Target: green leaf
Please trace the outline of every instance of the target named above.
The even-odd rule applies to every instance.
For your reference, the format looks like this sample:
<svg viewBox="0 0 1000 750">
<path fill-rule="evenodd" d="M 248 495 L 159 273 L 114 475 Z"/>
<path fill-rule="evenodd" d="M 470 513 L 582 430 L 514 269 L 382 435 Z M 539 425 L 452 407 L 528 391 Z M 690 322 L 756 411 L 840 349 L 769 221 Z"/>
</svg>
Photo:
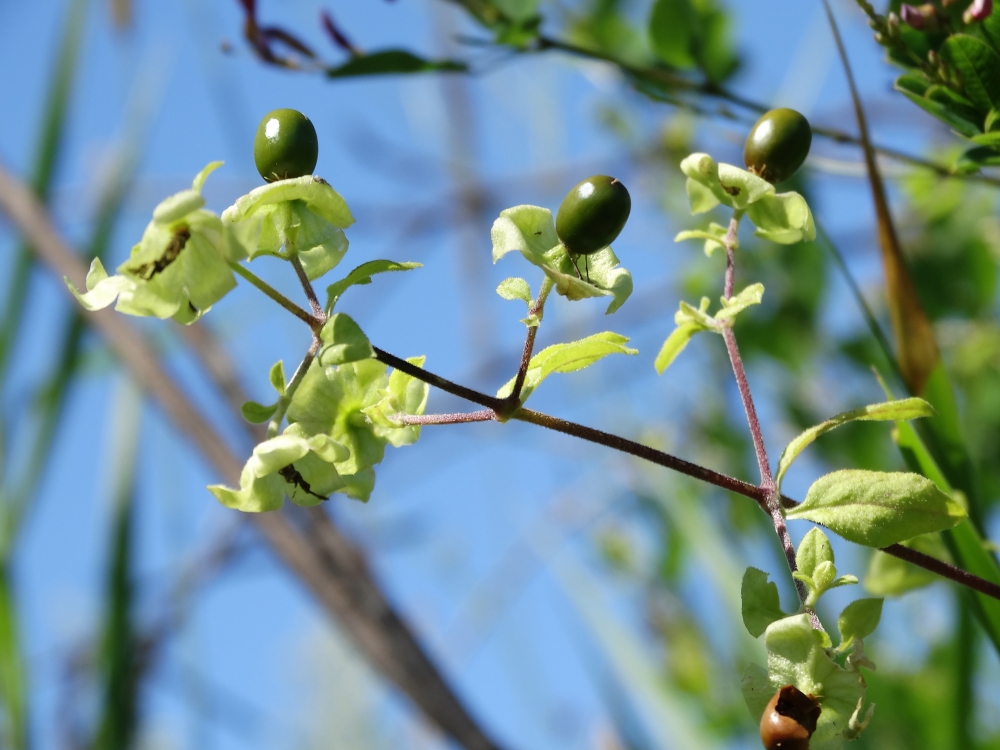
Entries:
<svg viewBox="0 0 1000 750">
<path fill-rule="evenodd" d="M 286 391 L 286 380 L 283 361 L 279 359 L 271 368 L 269 372 L 269 381 L 271 385 L 280 396 L 284 396 Z"/>
<path fill-rule="evenodd" d="M 5 734 L 0 734 L 0 738 L 6 737 L 13 749 L 24 750 L 28 747 L 27 686 L 27 674 L 17 613 L 16 601 L 11 583 L 11 570 L 6 561 L 0 561 L 0 699 L 3 705 Z"/>
<path fill-rule="evenodd" d="M 917 474 L 899 472 L 889 473 L 860 470 L 841 470 L 823 476 L 811 486 L 803 503 L 787 512 L 788 519 L 808 520 L 821 524 L 850 541 L 866 546 L 881 548 L 922 534 L 952 528 L 968 516 L 963 507 L 941 490 L 931 481 Z"/>
<path fill-rule="evenodd" d="M 528 283 L 525 279 L 518 277 L 509 277 L 500 283 L 496 289 L 497 294 L 506 300 L 521 300 L 530 307 L 532 301 L 532 297 L 530 287 Z"/>
<path fill-rule="evenodd" d="M 807 614 L 798 614 L 772 623 L 765 632 L 764 637 L 768 655 L 768 671 L 752 664 L 745 670 L 741 688 L 748 708 L 755 722 L 759 722 L 769 699 L 782 687 L 791 684 L 806 694 L 816 696 L 822 706 L 822 712 L 809 743 L 810 750 L 839 750 L 850 732 L 851 718 L 864 700 L 866 683 L 857 669 L 843 669 L 827 655 L 824 636 L 811 627 Z"/>
<path fill-rule="evenodd" d="M 576 267 L 556 235 L 552 214 L 548 209 L 527 205 L 523 205 L 503 210 L 491 229 L 493 263 L 513 251 L 518 251 L 530 262 L 542 269 L 552 282 L 557 293 L 572 301 L 593 297 L 607 296 L 613 297 L 605 313 L 610 314 L 620 308 L 631 294 L 633 285 L 630 273 L 619 265 L 619 261 L 610 246 L 584 257 L 584 266 L 580 270 L 590 281 L 580 278 Z"/>
<path fill-rule="evenodd" d="M 523 403 L 528 397 L 550 374 L 574 372 L 585 368 L 611 354 L 636 355 L 639 351 L 625 346 L 629 339 L 613 332 L 604 332 L 589 336 L 581 340 L 553 345 L 544 349 L 533 357 L 530 361 L 520 398 Z M 497 391 L 497 398 L 504 398 L 512 393 L 515 377 Z"/>
<path fill-rule="evenodd" d="M 841 642 L 837 650 L 844 651 L 856 640 L 862 640 L 872 634 L 878 626 L 882 614 L 883 599 L 866 598 L 857 600 L 848 605 L 842 612 L 838 620 L 838 626 L 841 636 Z"/>
<path fill-rule="evenodd" d="M 698 36 L 698 15 L 690 0 L 656 0 L 653 6 L 648 26 L 650 45 L 653 51 L 662 61 L 675 68 L 688 69 L 696 67 L 695 48 Z"/>
<path fill-rule="evenodd" d="M 964 90 L 971 102 L 984 113 L 1000 105 L 1000 55 L 984 42 L 974 37 L 963 34 L 954 34 L 947 38 L 941 48 L 941 54 L 944 60 L 954 66 L 961 76 Z"/>
<path fill-rule="evenodd" d="M 320 332 L 320 339 L 326 345 L 319 352 L 318 360 L 322 366 L 339 365 L 374 357 L 374 351 L 367 337 L 354 320 L 344 313 L 335 313 L 326 321 Z"/>
<path fill-rule="evenodd" d="M 326 308 L 327 315 L 331 312 L 345 291 L 352 286 L 370 284 L 374 275 L 387 272 L 405 271 L 422 267 L 422 264 L 414 262 L 405 262 L 401 263 L 387 260 L 374 260 L 362 264 L 351 271 L 347 276 L 327 287 L 327 299 Z"/>
<path fill-rule="evenodd" d="M 971 140 L 979 145 L 988 146 L 995 148 L 1000 147 L 1000 131 L 994 131 L 980 134 L 972 137 Z M 991 114 L 995 112 L 995 110 L 991 110 Z"/>
<path fill-rule="evenodd" d="M 781 244 L 795 244 L 801 241 L 810 241 L 815 239 L 816 233 L 812 215 L 806 200 L 797 191 L 766 195 L 748 206 L 746 216 L 758 227 L 755 231 L 756 236 Z"/>
<path fill-rule="evenodd" d="M 714 319 L 718 321 L 733 321 L 739 313 L 751 306 L 761 303 L 764 290 L 763 284 L 757 283 L 749 286 L 732 298 L 721 297 L 722 308 L 715 314 Z"/>
<path fill-rule="evenodd" d="M 707 297 L 703 297 L 698 309 L 683 301 L 679 302 L 679 309 L 675 316 L 676 328 L 665 341 L 654 362 L 654 366 L 659 374 L 663 373 L 684 349 L 695 333 L 707 330 L 717 330 L 716 321 L 706 313 L 710 302 Z"/>
<path fill-rule="evenodd" d="M 388 384 L 382 399 L 377 403 L 364 409 L 363 413 L 369 417 L 375 426 L 375 432 L 395 447 L 414 444 L 420 436 L 420 425 L 401 425 L 392 419 L 397 414 L 421 415 L 425 412 L 429 391 L 428 384 L 398 370 L 393 370 L 389 377 Z M 406 359 L 409 363 L 422 368 L 426 358 L 421 356 Z"/>
<path fill-rule="evenodd" d="M 746 170 L 724 163 L 717 164 L 708 154 L 694 153 L 685 158 L 680 165 L 681 171 L 688 177 L 687 188 L 693 214 L 709 210 L 720 203 L 735 209 L 742 210 L 759 200 L 775 194 L 774 186 Z"/>
<path fill-rule="evenodd" d="M 338 78 L 373 75 L 408 74 L 427 72 L 466 72 L 468 69 L 465 63 L 452 60 L 427 60 L 404 50 L 390 49 L 354 57 L 345 64 L 327 69 L 325 74 L 330 78 Z"/>
<path fill-rule="evenodd" d="M 816 567 L 822 563 L 834 563 L 834 554 L 828 538 L 822 530 L 814 527 L 803 538 L 796 553 L 796 558 L 799 572 L 808 577 L 813 577 Z"/>
<path fill-rule="evenodd" d="M 751 636 L 756 638 L 763 634 L 770 624 L 787 616 L 781 610 L 777 586 L 772 582 L 768 582 L 768 574 L 756 568 L 748 567 L 743 577 L 741 587 L 742 615 L 744 624 Z"/>
<path fill-rule="evenodd" d="M 265 423 L 273 416 L 277 409 L 277 402 L 270 405 L 263 405 L 253 401 L 246 401 L 241 406 L 241 414 L 246 421 L 255 424 Z"/>
<path fill-rule="evenodd" d="M 940 580 L 936 574 L 886 553 L 877 550 L 872 555 L 864 582 L 865 589 L 877 596 L 898 596 L 911 590 L 925 586 Z M 906 541 L 903 545 L 948 563 L 954 563 L 939 533 L 933 533 L 919 536 Z"/>
<path fill-rule="evenodd" d="M 840 426 L 853 421 L 900 421 L 932 416 L 936 413 L 929 403 L 918 397 L 879 403 L 844 412 L 820 424 L 807 429 L 789 443 L 781 454 L 775 480 L 780 490 L 781 479 L 801 452 L 820 436 Z"/>
<path fill-rule="evenodd" d="M 979 133 L 981 129 L 976 121 L 971 121 L 938 101 L 933 101 L 899 86 L 901 81 L 908 76 L 897 79 L 896 88 L 915 104 L 950 126 L 963 136 L 972 137 Z"/>
<path fill-rule="evenodd" d="M 954 171 L 965 174 L 976 173 L 982 166 L 996 166 L 1000 165 L 1000 154 L 994 147 L 986 146 L 979 146 L 967 150 L 960 155 L 956 161 L 954 167 Z M 991 136 L 1000 134 L 990 134 Z"/>
<path fill-rule="evenodd" d="M 724 239 L 728 232 L 728 228 L 720 225 L 712 221 L 706 230 L 694 230 L 682 231 L 675 236 L 674 241 L 679 242 L 689 239 L 704 239 L 704 251 L 706 255 L 710 257 L 715 250 L 725 246 Z M 739 248 L 738 239 L 734 237 L 734 249 Z M 718 204 L 714 203 L 712 207 Z"/>
</svg>

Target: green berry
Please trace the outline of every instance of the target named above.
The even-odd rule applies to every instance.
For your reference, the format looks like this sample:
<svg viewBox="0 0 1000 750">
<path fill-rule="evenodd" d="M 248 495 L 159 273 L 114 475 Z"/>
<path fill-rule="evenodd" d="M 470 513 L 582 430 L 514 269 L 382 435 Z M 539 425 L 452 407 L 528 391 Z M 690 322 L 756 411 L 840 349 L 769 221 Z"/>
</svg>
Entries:
<svg viewBox="0 0 1000 750">
<path fill-rule="evenodd" d="M 268 182 L 311 175 L 318 159 L 318 141 L 316 131 L 310 120 L 299 111 L 292 109 L 278 109 L 270 112 L 261 120 L 256 132 L 254 144 L 255 164 L 261 176 Z"/>
<path fill-rule="evenodd" d="M 812 133 L 808 120 L 795 110 L 783 108 L 768 111 L 754 125 L 747 139 L 744 151 L 744 160 L 749 171 L 773 184 L 781 183 L 792 177 L 805 161 L 811 147 Z"/>
<path fill-rule="evenodd" d="M 610 245 L 617 237 L 625 225 L 630 213 L 631 203 L 629 193 L 619 180 L 605 175 L 596 175 L 582 181 L 572 188 L 563 200 L 556 217 L 556 231 L 560 240 L 571 255 L 589 255 Z"/>
</svg>

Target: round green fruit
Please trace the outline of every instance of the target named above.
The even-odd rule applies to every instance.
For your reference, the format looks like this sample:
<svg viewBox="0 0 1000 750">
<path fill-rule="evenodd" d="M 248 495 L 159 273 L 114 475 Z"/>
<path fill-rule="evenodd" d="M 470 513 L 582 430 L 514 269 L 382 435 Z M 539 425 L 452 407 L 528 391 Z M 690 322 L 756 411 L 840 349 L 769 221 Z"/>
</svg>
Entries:
<svg viewBox="0 0 1000 750">
<path fill-rule="evenodd" d="M 630 213 L 631 203 L 629 193 L 619 180 L 605 175 L 596 175 L 582 181 L 572 188 L 561 203 L 556 218 L 556 231 L 559 239 L 571 255 L 589 255 L 610 245 L 617 237 L 625 225 Z"/>
<path fill-rule="evenodd" d="M 781 183 L 792 177 L 805 161 L 811 147 L 812 133 L 808 120 L 796 110 L 784 108 L 767 111 L 754 125 L 746 141 L 744 152 L 744 160 L 749 171 L 773 184 Z"/>
<path fill-rule="evenodd" d="M 318 141 L 316 131 L 310 120 L 299 111 L 292 109 L 277 109 L 270 112 L 261 120 L 256 132 L 254 144 L 255 164 L 261 176 L 268 182 L 311 175 L 318 159 Z"/>
</svg>

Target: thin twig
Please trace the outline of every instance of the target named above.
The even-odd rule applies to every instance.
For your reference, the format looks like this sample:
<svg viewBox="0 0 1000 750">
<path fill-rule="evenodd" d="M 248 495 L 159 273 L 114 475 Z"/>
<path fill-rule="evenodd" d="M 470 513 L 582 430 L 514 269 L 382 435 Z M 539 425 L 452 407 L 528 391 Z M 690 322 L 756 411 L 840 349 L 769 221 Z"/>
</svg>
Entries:
<svg viewBox="0 0 1000 750">
<path fill-rule="evenodd" d="M 238 262 L 230 262 L 229 265 L 232 270 L 252 284 L 256 288 L 289 312 L 304 322 L 313 330 L 317 330 L 321 325 L 315 317 L 293 302 L 261 279 Z"/>
<path fill-rule="evenodd" d="M 314 333 L 310 347 L 296 369 L 291 380 L 287 385 L 284 392 L 280 397 L 276 409 L 269 422 L 267 429 L 267 438 L 271 439 L 277 436 L 281 424 L 294 396 L 294 395 L 316 357 L 322 343 L 319 337 Z"/>
<path fill-rule="evenodd" d="M 301 284 L 308 300 L 315 320 L 321 324 L 325 322 L 326 316 L 323 305 L 319 301 L 314 288 L 297 254 L 292 254 L 290 261 L 295 270 Z"/>
<path fill-rule="evenodd" d="M 518 370 L 512 391 L 507 400 L 513 408 L 519 405 L 519 401 L 533 352 L 534 344 L 544 311 L 544 306 L 547 298 L 554 284 L 547 275 L 543 281 L 537 298 L 528 310 L 528 318 L 537 317 L 538 321 L 535 325 L 529 326 Z"/>
<path fill-rule="evenodd" d="M 498 416 L 491 408 L 472 412 L 467 412 L 423 415 L 411 415 L 402 413 L 391 415 L 390 420 L 406 425 L 438 425 L 468 423 L 490 421 L 498 421 Z"/>
</svg>

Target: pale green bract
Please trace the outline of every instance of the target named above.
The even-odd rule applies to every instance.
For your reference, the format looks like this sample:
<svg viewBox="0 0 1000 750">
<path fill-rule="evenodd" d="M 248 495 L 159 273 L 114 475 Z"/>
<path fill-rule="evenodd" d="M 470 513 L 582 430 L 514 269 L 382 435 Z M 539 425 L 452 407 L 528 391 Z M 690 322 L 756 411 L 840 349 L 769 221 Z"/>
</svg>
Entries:
<svg viewBox="0 0 1000 750">
<path fill-rule="evenodd" d="M 828 590 L 846 585 L 858 584 L 858 578 L 853 575 L 838 576 L 833 551 L 828 538 L 819 528 L 813 528 L 804 537 L 796 553 L 798 568 L 791 576 L 804 584 L 808 593 L 805 603 L 806 607 L 815 607 L 820 597 Z"/>
<path fill-rule="evenodd" d="M 791 244 L 815 238 L 815 228 L 811 212 L 804 198 L 796 192 L 776 193 L 773 185 L 748 171 L 726 163 L 716 163 L 709 154 L 695 153 L 685 158 L 680 165 L 681 171 L 687 176 L 686 187 L 692 214 L 704 213 L 721 204 L 738 211 L 745 211 L 747 218 L 757 226 L 756 235 L 781 244 Z M 675 239 L 704 239 L 706 254 L 721 244 L 727 230 L 714 223 L 707 232 L 683 232 Z"/>
<path fill-rule="evenodd" d="M 769 582 L 767 573 L 756 568 L 751 567 L 746 570 L 741 583 L 741 611 L 744 624 L 749 633 L 755 638 L 763 634 L 770 624 L 787 616 L 781 609 L 777 586 L 773 582 Z"/>
<path fill-rule="evenodd" d="M 750 306 L 761 303 L 764 290 L 763 284 L 757 283 L 747 287 L 732 298 L 720 297 L 721 307 L 713 316 L 708 313 L 710 301 L 707 297 L 703 297 L 697 309 L 682 300 L 679 304 L 679 309 L 675 316 L 675 329 L 665 341 L 654 362 L 654 366 L 658 374 L 662 374 L 683 350 L 695 334 L 704 331 L 713 331 L 721 334 L 724 327 L 733 325 L 738 314 Z"/>
<path fill-rule="evenodd" d="M 310 281 L 319 278 L 337 265 L 348 249 L 348 241 L 343 231 L 355 221 L 344 199 L 324 179 L 308 174 L 302 177 L 277 181 L 257 188 L 240 198 L 222 213 L 222 220 L 245 247 L 250 248 L 249 256 L 251 260 L 261 255 L 273 255 L 287 259 L 294 255 L 299 257 Z"/>
<path fill-rule="evenodd" d="M 494 264 L 509 252 L 518 251 L 530 262 L 542 269 L 552 282 L 557 293 L 570 300 L 606 296 L 613 297 L 605 313 L 612 314 L 624 303 L 632 292 L 633 284 L 631 274 L 622 267 L 610 246 L 587 256 L 579 261 L 583 279 L 579 278 L 571 258 L 557 237 L 551 211 L 537 206 L 522 205 L 503 210 L 491 229 L 492 253 Z"/>
<path fill-rule="evenodd" d="M 194 178 L 192 187 L 167 198 L 154 209 L 153 218 L 127 260 L 119 266 L 117 275 L 109 276 L 100 260 L 93 260 L 86 279 L 86 293 L 80 293 L 67 278 L 66 285 L 84 308 L 91 311 L 105 308 L 117 300 L 116 310 L 124 314 L 173 319 L 189 325 L 237 285 L 228 263 L 246 257 L 246 251 L 215 214 L 203 209 L 202 187 L 208 175 L 223 163 L 211 162 Z"/>
<path fill-rule="evenodd" d="M 612 332 L 603 332 L 572 342 L 557 344 L 546 348 L 531 358 L 519 399 L 523 403 L 528 397 L 550 374 L 573 372 L 587 367 L 611 354 L 622 354 L 633 355 L 638 354 L 637 350 L 624 346 L 630 339 Z M 515 378 L 513 378 L 497 391 L 497 398 L 504 398 L 512 394 Z"/>
<path fill-rule="evenodd" d="M 380 273 L 404 271 L 422 267 L 422 264 L 414 262 L 397 262 L 386 260 L 374 260 L 362 264 L 351 271 L 347 276 L 328 286 L 327 291 L 327 303 L 325 309 L 328 315 L 345 291 L 352 286 L 372 284 L 372 276 Z"/>
<path fill-rule="evenodd" d="M 863 712 L 866 684 L 858 668 L 863 665 L 874 668 L 865 656 L 859 640 L 853 642 L 854 650 L 846 661 L 846 668 L 836 663 L 827 652 L 830 645 L 828 635 L 811 628 L 808 615 L 803 613 L 772 622 L 763 633 L 768 655 L 768 670 L 752 663 L 744 672 L 741 686 L 745 702 L 754 720 L 759 722 L 770 699 L 783 686 L 794 685 L 803 693 L 814 696 L 820 702 L 822 711 L 809 744 L 810 750 L 839 750 L 847 740 L 857 737 L 871 718 L 871 708 Z"/>
<path fill-rule="evenodd" d="M 787 511 L 787 518 L 808 520 L 821 524 L 848 540 L 866 546 L 882 548 L 923 534 L 952 528 L 967 517 L 965 509 L 930 480 L 914 473 L 896 472 L 889 473 L 860 470 L 841 470 L 823 476 L 811 486 L 803 503 Z"/>
<path fill-rule="evenodd" d="M 375 483 L 374 466 L 382 461 L 387 443 L 396 447 L 412 444 L 419 436 L 419 426 L 402 426 L 391 420 L 392 416 L 402 413 L 414 415 L 424 413 L 429 388 L 426 384 L 398 371 L 388 373 L 385 365 L 371 358 L 327 368 L 314 361 L 292 399 L 287 412 L 289 425 L 282 434 L 257 446 L 242 472 L 240 488 L 235 490 L 219 485 L 208 488 L 225 506 L 248 512 L 258 512 L 279 509 L 286 495 L 298 505 L 315 505 L 337 491 L 364 502 L 369 498 Z M 272 384 L 281 376 L 283 390 L 283 377 L 275 367 L 272 371 Z M 421 367 L 424 359 L 420 356 L 406 361 Z"/>
</svg>

